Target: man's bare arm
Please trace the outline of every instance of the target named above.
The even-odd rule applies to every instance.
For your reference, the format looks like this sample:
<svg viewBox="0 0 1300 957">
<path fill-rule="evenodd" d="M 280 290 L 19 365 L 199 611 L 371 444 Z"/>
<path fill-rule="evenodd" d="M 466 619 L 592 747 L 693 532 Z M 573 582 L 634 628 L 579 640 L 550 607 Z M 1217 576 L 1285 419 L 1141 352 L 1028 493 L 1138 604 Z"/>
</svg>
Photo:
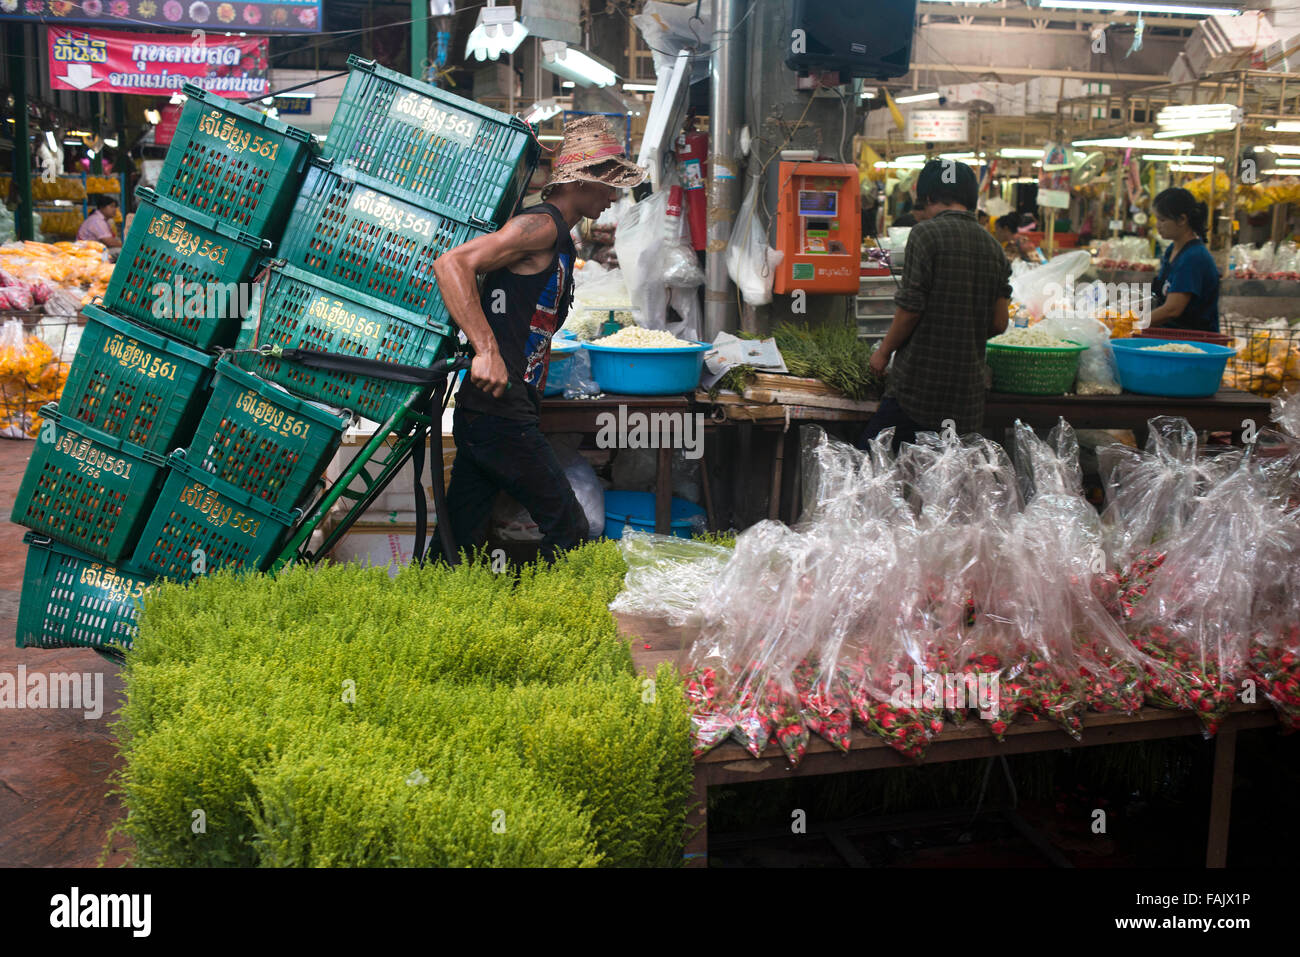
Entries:
<svg viewBox="0 0 1300 957">
<path fill-rule="evenodd" d="M 499 231 L 476 238 L 441 255 L 434 263 L 434 272 L 444 301 L 453 320 L 465 334 L 476 354 L 469 375 L 474 385 L 497 398 L 506 391 L 508 376 L 480 302 L 477 277 L 521 262 L 536 253 L 553 248 L 557 239 L 556 226 L 549 216 L 533 214 L 512 219 Z"/>
<path fill-rule="evenodd" d="M 1006 298 L 1000 298 L 995 301 L 992 321 L 988 337 L 999 335 L 1005 332 L 1009 325 L 1009 311 L 1010 301 Z"/>
</svg>

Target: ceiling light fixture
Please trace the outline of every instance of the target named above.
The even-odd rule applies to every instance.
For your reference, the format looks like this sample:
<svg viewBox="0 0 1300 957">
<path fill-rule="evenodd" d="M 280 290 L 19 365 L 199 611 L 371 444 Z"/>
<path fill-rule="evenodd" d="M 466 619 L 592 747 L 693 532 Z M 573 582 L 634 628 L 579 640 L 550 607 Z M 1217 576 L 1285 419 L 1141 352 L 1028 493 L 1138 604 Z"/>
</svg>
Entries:
<svg viewBox="0 0 1300 957">
<path fill-rule="evenodd" d="M 516 19 L 516 9 L 513 5 L 501 6 L 490 5 L 479 9 L 476 24 L 469 37 L 466 48 L 466 58 L 472 56 L 479 61 L 499 59 L 503 54 L 512 54 L 528 33 L 528 29 Z"/>
<path fill-rule="evenodd" d="M 895 98 L 894 102 L 899 105 L 910 103 L 939 99 L 941 95 L 937 92 L 930 92 L 928 93 L 918 93 Z"/>
<path fill-rule="evenodd" d="M 582 49 L 569 46 L 562 41 L 544 40 L 542 44 L 543 61 L 542 66 L 548 70 L 586 87 L 591 86 L 605 87 L 614 85 L 618 78 L 612 67 Z"/>
<path fill-rule="evenodd" d="M 1041 7 L 1080 10 L 1097 10 L 1121 13 L 1142 13 L 1173 14 L 1193 16 L 1237 16 L 1242 12 L 1239 8 L 1222 6 L 1205 6 L 1197 4 L 1179 3 L 1145 2 L 1147 0 L 1041 0 Z"/>
<path fill-rule="evenodd" d="M 1204 163 L 1221 163 L 1225 160 L 1223 156 L 1200 155 L 1158 154 L 1142 154 L 1140 158 L 1145 161 L 1152 162 L 1168 162 L 1172 163 L 1181 162 Z"/>
<path fill-rule="evenodd" d="M 1072 144 L 1075 148 L 1088 146 L 1118 148 L 1139 149 L 1190 149 L 1195 145 L 1189 141 L 1173 141 L 1167 142 L 1159 140 L 1144 139 L 1136 137 L 1121 137 L 1117 138 L 1105 138 L 1074 141 Z"/>
<path fill-rule="evenodd" d="M 552 96 L 535 102 L 524 117 L 525 122 L 532 124 L 542 123 L 563 111 L 563 109 Z"/>
</svg>

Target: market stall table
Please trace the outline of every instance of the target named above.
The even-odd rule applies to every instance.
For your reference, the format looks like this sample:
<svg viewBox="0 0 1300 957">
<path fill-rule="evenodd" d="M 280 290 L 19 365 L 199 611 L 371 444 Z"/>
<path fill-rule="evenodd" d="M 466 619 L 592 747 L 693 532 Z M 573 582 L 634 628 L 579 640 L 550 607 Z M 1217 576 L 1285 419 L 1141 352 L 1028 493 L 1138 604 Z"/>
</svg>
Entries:
<svg viewBox="0 0 1300 957">
<path fill-rule="evenodd" d="M 697 411 L 687 396 L 640 396 L 603 394 L 590 399 L 544 398 L 541 403 L 540 428 L 543 433 L 578 433 L 596 435 L 602 428 L 602 415 L 611 414 L 617 417 L 621 406 L 629 413 L 655 414 L 666 413 L 685 415 Z M 655 531 L 659 534 L 669 534 L 671 530 L 671 473 L 672 447 L 660 447 L 657 457 L 655 503 Z M 716 528 L 707 470 L 701 455 L 701 481 L 709 530 Z"/>
<path fill-rule="evenodd" d="M 1230 431 L 1239 445 L 1246 420 L 1252 420 L 1257 428 L 1264 428 L 1269 422 L 1271 403 L 1269 398 L 1238 390 L 1222 388 L 1215 396 L 1206 398 L 1178 398 L 1140 395 L 1126 392 L 1119 395 L 1076 395 L 1042 396 L 995 393 L 988 393 L 985 409 L 984 432 L 994 438 L 998 437 L 995 431 L 1012 427 L 1017 419 L 1037 429 L 1050 429 L 1062 416 L 1076 429 L 1121 429 L 1134 431 L 1140 447 L 1145 443 L 1148 419 L 1161 415 L 1184 417 L 1197 431 Z"/>
<path fill-rule="evenodd" d="M 848 753 L 843 753 L 814 735 L 798 768 L 791 768 L 781 748 L 771 743 L 762 758 L 755 758 L 736 742 L 728 741 L 697 759 L 694 766 L 694 790 L 687 828 L 686 858 L 689 866 L 707 866 L 708 847 L 707 818 L 708 787 L 798 776 L 807 777 L 858 771 L 916 766 L 884 741 L 854 727 Z M 1073 740 L 1055 724 L 1047 721 L 1016 723 L 1007 730 L 1005 742 L 999 743 L 979 721 L 961 729 L 948 724 L 926 752 L 925 764 L 1177 737 L 1201 734 L 1203 725 L 1191 712 L 1145 708 L 1137 715 L 1087 713 L 1083 718 L 1082 741 Z M 1236 739 L 1238 731 L 1277 726 L 1277 719 L 1270 705 L 1234 705 L 1216 737 L 1207 841 L 1206 867 L 1225 867 Z"/>
</svg>

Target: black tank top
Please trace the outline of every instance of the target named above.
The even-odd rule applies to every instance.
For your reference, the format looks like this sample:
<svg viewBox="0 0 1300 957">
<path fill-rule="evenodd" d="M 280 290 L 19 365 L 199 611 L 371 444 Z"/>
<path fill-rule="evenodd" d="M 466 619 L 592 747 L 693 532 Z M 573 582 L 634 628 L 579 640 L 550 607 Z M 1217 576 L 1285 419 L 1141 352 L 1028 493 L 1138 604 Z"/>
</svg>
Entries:
<svg viewBox="0 0 1300 957">
<path fill-rule="evenodd" d="M 551 215 L 556 227 L 557 239 L 550 267 L 535 274 L 522 276 L 505 267 L 488 274 L 482 285 L 481 304 L 507 370 L 511 386 L 500 399 L 494 398 L 475 386 L 467 376 L 457 394 L 457 405 L 468 410 L 520 421 L 537 421 L 549 364 L 550 339 L 565 321 L 572 299 L 575 250 L 567 223 L 552 204 L 542 203 L 521 211 L 520 215 Z"/>
</svg>

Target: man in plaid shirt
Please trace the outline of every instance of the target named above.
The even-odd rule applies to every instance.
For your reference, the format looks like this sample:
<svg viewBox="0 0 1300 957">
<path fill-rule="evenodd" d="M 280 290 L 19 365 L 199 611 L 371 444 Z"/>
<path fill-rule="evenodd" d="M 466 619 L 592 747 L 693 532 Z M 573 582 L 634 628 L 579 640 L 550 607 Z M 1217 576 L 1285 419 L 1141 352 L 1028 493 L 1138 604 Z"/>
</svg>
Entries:
<svg viewBox="0 0 1300 957">
<path fill-rule="evenodd" d="M 896 312 L 886 336 L 870 360 L 872 369 L 883 375 L 892 356 L 883 400 L 859 441 L 861 446 L 887 428 L 895 428 L 894 445 L 914 441 L 917 431 L 940 431 L 948 419 L 959 434 L 977 430 L 982 426 L 986 385 L 985 341 L 1005 331 L 1009 323 L 1010 265 L 1000 245 L 975 219 L 979 183 L 973 171 L 962 162 L 933 160 L 917 175 L 915 212 L 919 223 L 911 230 L 905 252 L 902 280 L 895 298 Z"/>
</svg>

